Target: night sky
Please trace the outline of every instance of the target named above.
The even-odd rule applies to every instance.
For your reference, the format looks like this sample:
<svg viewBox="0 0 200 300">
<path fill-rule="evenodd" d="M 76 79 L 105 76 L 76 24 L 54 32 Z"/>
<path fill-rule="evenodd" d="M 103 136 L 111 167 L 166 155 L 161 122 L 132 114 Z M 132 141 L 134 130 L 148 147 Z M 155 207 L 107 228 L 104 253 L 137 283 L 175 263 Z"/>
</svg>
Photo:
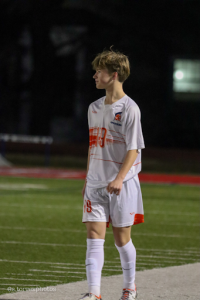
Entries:
<svg viewBox="0 0 200 300">
<path fill-rule="evenodd" d="M 51 135 L 59 142 L 77 141 L 88 142 L 87 108 L 89 104 L 104 95 L 104 91 L 99 91 L 95 88 L 91 63 L 96 54 L 113 45 L 115 50 L 119 50 L 128 55 L 131 65 L 131 75 L 124 85 L 124 91 L 140 106 L 142 117 L 142 125 L 146 146 L 182 148 L 198 148 L 200 144 L 200 124 L 199 120 L 200 110 L 200 94 L 194 99 L 187 94 L 187 100 L 176 100 L 173 93 L 173 64 L 176 59 L 200 61 L 200 46 L 198 42 L 200 34 L 199 1 L 170 0 L 166 1 L 141 1 L 137 0 L 109 1 L 100 0 L 92 1 L 71 1 L 3 0 L 0 5 L 0 133 L 10 133 L 34 135 Z"/>
</svg>

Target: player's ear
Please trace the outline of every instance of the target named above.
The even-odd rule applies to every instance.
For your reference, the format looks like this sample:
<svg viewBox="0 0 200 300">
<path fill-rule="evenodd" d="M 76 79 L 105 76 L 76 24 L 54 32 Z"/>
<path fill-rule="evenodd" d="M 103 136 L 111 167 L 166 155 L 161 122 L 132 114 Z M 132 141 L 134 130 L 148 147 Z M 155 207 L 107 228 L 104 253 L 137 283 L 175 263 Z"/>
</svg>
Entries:
<svg viewBox="0 0 200 300">
<path fill-rule="evenodd" d="M 118 76 L 118 74 L 119 73 L 115 72 L 113 74 L 113 80 L 116 80 Z"/>
</svg>

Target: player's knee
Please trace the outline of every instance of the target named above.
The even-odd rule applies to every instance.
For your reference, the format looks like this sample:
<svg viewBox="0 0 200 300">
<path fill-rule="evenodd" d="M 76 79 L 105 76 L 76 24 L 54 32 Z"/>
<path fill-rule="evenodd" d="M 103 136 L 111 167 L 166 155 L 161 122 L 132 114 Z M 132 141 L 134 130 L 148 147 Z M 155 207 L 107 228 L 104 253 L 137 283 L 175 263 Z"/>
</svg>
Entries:
<svg viewBox="0 0 200 300">
<path fill-rule="evenodd" d="M 125 230 L 120 230 L 114 229 L 113 231 L 114 235 L 115 243 L 118 247 L 122 247 L 127 244 L 130 240 L 131 239 L 130 232 L 131 231 Z"/>
<path fill-rule="evenodd" d="M 87 238 L 92 239 L 98 239 L 99 237 L 98 233 L 94 232 L 96 231 L 90 230 L 87 232 Z"/>
<path fill-rule="evenodd" d="M 118 247 L 122 247 L 126 245 L 126 244 L 131 240 L 126 238 L 122 238 L 116 239 L 115 237 L 115 243 Z"/>
<path fill-rule="evenodd" d="M 104 224 L 100 224 L 100 225 L 96 223 L 86 223 L 87 225 L 86 224 L 87 230 L 87 238 L 92 239 L 104 239 L 105 237 L 105 229 L 103 225 Z"/>
<path fill-rule="evenodd" d="M 94 228 L 95 229 L 91 229 L 87 231 L 87 238 L 92 239 L 103 239 L 105 238 L 105 234 L 104 231 L 98 230 Z"/>
</svg>

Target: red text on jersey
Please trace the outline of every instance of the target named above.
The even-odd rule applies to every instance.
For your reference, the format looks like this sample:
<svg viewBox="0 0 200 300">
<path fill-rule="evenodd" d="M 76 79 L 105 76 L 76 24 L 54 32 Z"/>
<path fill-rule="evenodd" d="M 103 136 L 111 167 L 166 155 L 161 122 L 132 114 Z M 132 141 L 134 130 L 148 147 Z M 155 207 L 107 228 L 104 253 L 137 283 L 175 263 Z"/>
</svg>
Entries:
<svg viewBox="0 0 200 300">
<path fill-rule="evenodd" d="M 105 128 L 93 127 L 95 128 L 90 128 L 89 131 L 89 135 L 90 139 L 89 144 L 90 142 L 90 150 L 93 147 L 97 147 L 98 145 L 103 148 L 105 146 L 105 142 L 107 131 L 107 129 Z"/>
</svg>

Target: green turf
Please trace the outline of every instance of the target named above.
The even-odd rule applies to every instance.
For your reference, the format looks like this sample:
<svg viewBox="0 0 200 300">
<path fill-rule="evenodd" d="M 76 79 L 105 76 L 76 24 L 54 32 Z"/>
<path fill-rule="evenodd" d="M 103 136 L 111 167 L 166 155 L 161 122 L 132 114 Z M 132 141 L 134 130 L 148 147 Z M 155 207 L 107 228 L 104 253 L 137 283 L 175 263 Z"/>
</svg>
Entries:
<svg viewBox="0 0 200 300">
<path fill-rule="evenodd" d="M 66 283 L 86 279 L 84 263 L 86 248 L 86 234 L 85 225 L 81 223 L 82 215 L 82 202 L 81 191 L 83 184 L 82 180 L 33 179 L 23 178 L 0 178 L 0 294 L 6 293 L 8 287 L 17 288 L 38 286 L 42 287 Z M 145 223 L 132 227 L 132 239 L 137 250 L 137 270 L 150 269 L 199 262 L 199 234 L 199 187 L 172 185 L 158 185 L 142 184 L 145 215 Z M 111 226 L 107 231 L 105 246 L 105 262 L 103 272 L 103 276 L 118 274 L 122 273 L 120 266 L 119 256 L 114 244 Z M 36 188 L 30 188 L 29 184 L 34 184 Z"/>
</svg>

